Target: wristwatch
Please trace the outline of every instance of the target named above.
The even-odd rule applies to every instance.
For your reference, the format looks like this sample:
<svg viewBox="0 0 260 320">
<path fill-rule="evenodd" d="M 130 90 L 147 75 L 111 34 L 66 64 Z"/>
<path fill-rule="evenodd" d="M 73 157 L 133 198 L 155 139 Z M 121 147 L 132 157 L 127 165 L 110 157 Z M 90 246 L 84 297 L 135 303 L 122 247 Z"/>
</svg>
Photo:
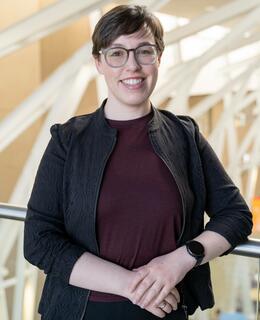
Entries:
<svg viewBox="0 0 260 320">
<path fill-rule="evenodd" d="M 196 259 L 196 263 L 194 267 L 196 267 L 200 265 L 205 255 L 205 250 L 203 245 L 199 242 L 195 240 L 190 240 L 192 241 L 187 241 L 185 245 L 186 245 L 187 252 L 193 257 Z"/>
</svg>

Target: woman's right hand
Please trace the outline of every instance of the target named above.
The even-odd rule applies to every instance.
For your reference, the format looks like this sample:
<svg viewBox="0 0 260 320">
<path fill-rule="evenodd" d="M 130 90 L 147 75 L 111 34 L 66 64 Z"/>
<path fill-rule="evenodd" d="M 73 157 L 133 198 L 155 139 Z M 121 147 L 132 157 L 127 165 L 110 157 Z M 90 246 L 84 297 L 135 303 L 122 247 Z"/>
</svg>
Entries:
<svg viewBox="0 0 260 320">
<path fill-rule="evenodd" d="M 167 303 L 165 303 L 165 307 L 163 309 L 159 307 L 159 305 L 155 305 L 153 300 L 147 307 L 146 305 L 145 309 L 158 317 L 163 318 L 165 317 L 166 313 L 169 313 L 173 311 L 171 310 L 177 310 L 178 304 L 180 301 L 180 296 L 178 291 L 174 286 L 164 300 Z M 141 274 L 138 272 L 132 271 L 128 271 L 127 282 L 124 287 L 124 290 L 126 290 L 122 295 L 126 297 L 130 300 L 132 301 L 132 295 L 130 291 L 128 289 L 133 281 L 142 281 L 142 280 L 146 275 L 145 273 Z M 160 305 L 163 304 L 163 300 Z M 142 308 L 141 304 L 139 306 Z"/>
<path fill-rule="evenodd" d="M 180 301 L 179 294 L 176 288 L 173 288 L 172 290 L 161 304 L 165 306 L 162 309 L 160 306 L 156 305 L 153 304 L 153 302 L 146 307 L 145 309 L 158 317 L 163 318 L 164 318 L 167 313 L 171 313 L 173 310 L 177 310 L 179 301 Z"/>
</svg>

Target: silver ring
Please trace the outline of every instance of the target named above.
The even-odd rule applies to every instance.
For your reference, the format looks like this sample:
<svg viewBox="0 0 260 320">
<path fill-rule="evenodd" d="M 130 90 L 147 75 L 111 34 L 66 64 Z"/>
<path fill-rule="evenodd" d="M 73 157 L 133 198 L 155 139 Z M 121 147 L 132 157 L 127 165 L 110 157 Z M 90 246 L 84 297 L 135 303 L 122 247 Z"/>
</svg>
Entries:
<svg viewBox="0 0 260 320">
<path fill-rule="evenodd" d="M 166 305 L 167 304 L 165 300 L 159 305 L 160 310 L 161 309 L 164 309 Z"/>
</svg>

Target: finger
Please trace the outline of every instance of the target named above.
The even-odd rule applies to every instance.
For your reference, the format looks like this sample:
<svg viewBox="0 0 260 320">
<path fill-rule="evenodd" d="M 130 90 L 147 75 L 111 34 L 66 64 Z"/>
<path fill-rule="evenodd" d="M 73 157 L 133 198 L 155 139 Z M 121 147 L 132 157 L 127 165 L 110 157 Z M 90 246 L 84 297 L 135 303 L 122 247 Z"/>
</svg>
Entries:
<svg viewBox="0 0 260 320">
<path fill-rule="evenodd" d="M 133 303 L 136 304 L 140 305 L 141 300 L 143 296 L 149 288 L 153 285 L 154 281 L 152 277 L 147 276 L 140 282 L 133 293 L 132 298 Z"/>
<path fill-rule="evenodd" d="M 155 312 L 154 310 L 152 313 L 161 318 L 164 318 L 166 314 L 163 310 L 159 308 L 155 308 Z"/>
<path fill-rule="evenodd" d="M 159 283 L 156 280 L 150 287 L 145 294 L 140 302 L 140 306 L 143 308 L 144 308 L 149 305 L 152 301 L 153 300 L 157 297 L 162 289 L 163 286 Z"/>
<path fill-rule="evenodd" d="M 155 308 L 155 311 L 152 312 L 153 314 L 160 318 L 164 318 L 166 314 L 167 313 L 162 310 L 163 309 L 158 308 Z"/>
<path fill-rule="evenodd" d="M 174 295 L 170 293 L 168 296 L 166 296 L 164 300 L 170 305 L 173 310 L 177 310 L 178 307 L 178 303 L 175 296 Z"/>
<path fill-rule="evenodd" d="M 175 296 L 178 303 L 180 302 L 180 296 L 179 292 L 175 286 L 173 289 L 172 287 L 171 293 Z"/>
<path fill-rule="evenodd" d="M 137 271 L 135 274 L 135 278 L 133 282 L 131 284 L 129 288 L 129 292 L 132 293 L 135 291 L 140 282 L 144 280 L 144 278 L 148 275 L 149 271 L 148 269 L 144 269 Z"/>
<path fill-rule="evenodd" d="M 162 310 L 166 313 L 171 313 L 172 311 L 172 307 L 168 302 L 167 304 L 166 300 L 164 300 L 166 303 L 163 309 Z"/>
<path fill-rule="evenodd" d="M 166 286 L 164 286 L 162 290 L 161 290 L 159 294 L 155 300 L 155 304 L 158 305 L 167 297 L 170 291 L 168 287 Z"/>
<path fill-rule="evenodd" d="M 160 318 L 164 318 L 166 314 L 164 311 L 156 306 L 151 306 L 151 305 L 149 306 L 145 309 L 154 315 Z"/>
</svg>

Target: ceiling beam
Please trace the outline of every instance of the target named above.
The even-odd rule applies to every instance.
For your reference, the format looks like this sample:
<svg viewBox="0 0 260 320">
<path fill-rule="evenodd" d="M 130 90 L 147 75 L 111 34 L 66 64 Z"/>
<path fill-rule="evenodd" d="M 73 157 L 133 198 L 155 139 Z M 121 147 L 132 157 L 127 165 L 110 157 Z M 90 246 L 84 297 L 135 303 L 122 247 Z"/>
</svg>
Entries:
<svg viewBox="0 0 260 320">
<path fill-rule="evenodd" d="M 25 19 L 0 32 L 0 58 L 28 44 L 40 39 L 74 21 L 80 17 L 89 14 L 90 12 L 103 6 L 107 3 L 111 2 L 111 0 L 60 0 Z"/>
<path fill-rule="evenodd" d="M 205 14 L 193 19 L 189 24 L 183 26 L 173 30 L 165 34 L 165 44 L 171 44 L 179 41 L 182 39 L 208 28 L 212 26 L 217 25 L 234 18 L 249 11 L 254 9 L 260 5 L 259 0 L 236 0 L 219 8 L 215 11 Z"/>
<path fill-rule="evenodd" d="M 51 106 L 60 90 L 66 82 L 78 72 L 83 65 L 89 63 L 91 58 L 91 51 L 92 45 L 88 43 L 80 49 L 68 60 L 52 73 L 53 74 L 41 84 L 40 88 L 34 92 L 13 111 L 2 120 L 0 124 L 0 151 L 4 149 L 38 118 L 51 108 Z M 96 74 L 94 71 L 90 74 L 95 78 Z"/>
</svg>

